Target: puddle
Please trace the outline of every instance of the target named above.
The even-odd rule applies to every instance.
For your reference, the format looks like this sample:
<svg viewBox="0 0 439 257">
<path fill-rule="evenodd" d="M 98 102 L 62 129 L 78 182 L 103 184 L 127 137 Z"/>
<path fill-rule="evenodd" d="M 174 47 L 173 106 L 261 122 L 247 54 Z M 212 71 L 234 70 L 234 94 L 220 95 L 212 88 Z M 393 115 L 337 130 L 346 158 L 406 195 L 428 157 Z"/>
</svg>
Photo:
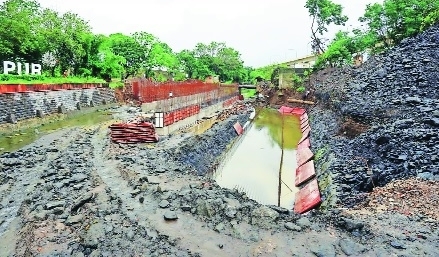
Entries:
<svg viewBox="0 0 439 257">
<path fill-rule="evenodd" d="M 45 124 L 41 124 L 24 128 L 25 124 L 22 129 L 17 129 L 13 132 L 0 132 L 0 153 L 8 151 L 15 151 L 35 141 L 44 135 L 49 134 L 59 129 L 73 127 L 81 127 L 95 125 L 112 119 L 112 115 L 107 111 L 94 110 L 90 112 L 80 112 L 69 114 L 62 116 L 56 120 L 48 120 Z"/>
<path fill-rule="evenodd" d="M 281 115 L 277 110 L 269 109 L 260 109 L 253 123 L 251 123 L 244 135 L 237 140 L 226 155 L 222 163 L 213 176 L 219 185 L 226 188 L 235 189 L 246 193 L 248 197 L 262 204 L 279 206 L 290 209 L 293 208 L 295 193 L 299 190 L 294 186 L 295 174 L 295 170 L 297 165 L 296 158 L 296 146 L 301 137 L 300 124 L 299 118 L 296 116 Z"/>
</svg>

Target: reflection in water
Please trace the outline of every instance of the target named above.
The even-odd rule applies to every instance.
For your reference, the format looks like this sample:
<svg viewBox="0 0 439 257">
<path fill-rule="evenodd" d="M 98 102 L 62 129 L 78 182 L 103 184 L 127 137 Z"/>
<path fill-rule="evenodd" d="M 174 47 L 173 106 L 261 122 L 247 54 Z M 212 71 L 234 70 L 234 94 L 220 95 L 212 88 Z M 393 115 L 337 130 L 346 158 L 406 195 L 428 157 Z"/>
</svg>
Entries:
<svg viewBox="0 0 439 257">
<path fill-rule="evenodd" d="M 266 128 L 273 143 L 276 143 L 280 148 L 283 145 L 283 149 L 296 149 L 298 143 L 301 137 L 300 125 L 300 121 L 299 117 L 291 115 L 284 115 L 280 114 L 277 110 L 271 109 L 262 109 L 258 111 L 258 116 L 255 120 L 255 128 L 260 129 Z M 284 135 L 283 143 L 282 145 L 282 134 Z"/>
<path fill-rule="evenodd" d="M 236 146 L 228 153 L 227 157 L 222 166 L 215 175 L 215 179 L 220 186 L 232 189 L 236 188 L 241 191 L 246 193 L 249 197 L 263 204 L 280 206 L 291 209 L 294 204 L 294 196 L 298 189 L 294 186 L 295 170 L 297 165 L 295 148 L 301 136 L 299 119 L 295 116 L 280 115 L 276 110 L 262 109 L 258 114 L 254 122 L 247 130 Z M 282 148 L 282 131 L 283 135 L 284 148 Z M 282 149 L 283 151 L 283 160 L 281 163 Z"/>
</svg>

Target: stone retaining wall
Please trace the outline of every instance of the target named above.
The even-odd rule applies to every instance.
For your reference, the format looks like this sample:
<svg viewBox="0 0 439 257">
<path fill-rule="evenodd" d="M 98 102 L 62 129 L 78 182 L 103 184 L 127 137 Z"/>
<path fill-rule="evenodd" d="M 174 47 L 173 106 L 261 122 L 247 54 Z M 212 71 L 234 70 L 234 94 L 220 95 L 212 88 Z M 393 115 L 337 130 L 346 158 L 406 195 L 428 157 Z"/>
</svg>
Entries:
<svg viewBox="0 0 439 257">
<path fill-rule="evenodd" d="M 0 94 L 0 124 L 22 120 L 44 115 L 56 113 L 61 113 L 81 109 L 82 107 L 95 106 L 107 103 L 116 102 L 114 90 L 107 88 L 88 88 L 86 89 L 64 90 L 37 92 L 10 93 Z"/>
</svg>

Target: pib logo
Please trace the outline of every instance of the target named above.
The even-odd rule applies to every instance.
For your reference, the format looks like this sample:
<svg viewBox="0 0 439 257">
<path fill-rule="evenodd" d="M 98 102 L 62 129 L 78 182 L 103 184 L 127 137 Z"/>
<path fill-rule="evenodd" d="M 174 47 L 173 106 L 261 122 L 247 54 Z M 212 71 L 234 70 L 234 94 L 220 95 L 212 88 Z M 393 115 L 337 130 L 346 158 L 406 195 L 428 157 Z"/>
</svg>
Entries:
<svg viewBox="0 0 439 257">
<path fill-rule="evenodd" d="M 8 74 L 15 71 L 20 75 L 23 73 L 23 67 L 24 69 L 24 74 L 39 75 L 41 75 L 41 71 L 42 69 L 40 64 L 28 63 L 24 63 L 24 68 L 22 63 L 16 63 L 9 61 L 3 61 L 3 72 L 4 74 Z"/>
</svg>

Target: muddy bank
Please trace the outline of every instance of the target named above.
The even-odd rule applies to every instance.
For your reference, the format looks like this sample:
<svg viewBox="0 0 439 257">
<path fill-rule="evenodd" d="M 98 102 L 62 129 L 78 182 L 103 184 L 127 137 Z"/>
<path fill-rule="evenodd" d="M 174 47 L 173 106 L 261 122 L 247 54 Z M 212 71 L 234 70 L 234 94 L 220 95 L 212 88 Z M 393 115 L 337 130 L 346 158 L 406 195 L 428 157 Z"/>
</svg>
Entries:
<svg viewBox="0 0 439 257">
<path fill-rule="evenodd" d="M 289 210 L 273 206 L 264 206 L 235 191 L 219 188 L 208 176 L 200 176 L 204 170 L 198 171 L 197 162 L 208 164 L 203 158 L 212 158 L 226 143 L 218 144 L 219 140 L 233 139 L 230 125 L 239 120 L 241 116 L 232 116 L 201 135 L 205 144 L 197 143 L 199 138 L 185 133 L 162 139 L 156 144 L 120 145 L 111 143 L 108 138 L 108 124 L 104 123 L 85 128 L 64 129 L 45 136 L 20 151 L 0 155 L 0 256 L 342 256 L 394 256 L 398 255 L 415 256 L 437 256 L 439 247 L 437 224 L 421 217 L 411 218 L 372 213 L 353 213 L 337 210 L 326 213 L 312 212 L 305 216 L 295 215 Z M 185 162 L 188 152 L 181 152 L 182 148 L 194 153 L 192 162 Z"/>
<path fill-rule="evenodd" d="M 2 178 L 2 215 L 1 230 L 2 242 L 10 241 L 8 245 L 2 244 L 3 257 L 13 252 L 17 256 L 33 256 L 37 255 L 52 256 L 116 256 L 139 255 L 157 256 L 164 254 L 179 256 L 190 256 L 187 250 L 181 250 L 165 236 L 149 231 L 149 225 L 140 226 L 138 221 L 124 212 L 134 207 L 122 203 L 122 199 L 105 184 L 101 175 L 105 170 L 107 162 L 101 159 L 102 150 L 94 148 L 99 144 L 93 141 L 99 128 L 88 131 L 79 129 L 71 130 L 59 134 L 50 143 L 48 137 L 43 138 L 46 145 L 31 147 L 25 150 L 2 156 L 2 173 L 7 176 Z"/>
</svg>

